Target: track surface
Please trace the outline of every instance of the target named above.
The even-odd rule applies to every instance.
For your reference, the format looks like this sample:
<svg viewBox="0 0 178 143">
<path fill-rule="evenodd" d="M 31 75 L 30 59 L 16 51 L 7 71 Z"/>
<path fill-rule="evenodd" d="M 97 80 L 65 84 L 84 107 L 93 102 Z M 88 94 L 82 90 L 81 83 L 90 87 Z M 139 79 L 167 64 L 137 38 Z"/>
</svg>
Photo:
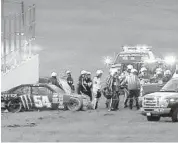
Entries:
<svg viewBox="0 0 178 143">
<path fill-rule="evenodd" d="M 40 76 L 48 76 L 53 71 L 62 72 L 67 69 L 71 70 L 76 81 L 81 69 L 89 70 L 93 72 L 99 68 L 105 69 L 101 61 L 103 56 L 111 55 L 115 52 L 121 51 L 120 47 L 125 44 L 147 44 L 153 46 L 153 50 L 156 54 L 165 55 L 173 53 L 178 53 L 178 20 L 177 16 L 178 10 L 178 0 L 74 0 L 25 0 L 25 4 L 30 4 L 35 3 L 37 7 L 37 33 L 36 50 L 40 50 Z M 75 112 L 63 111 L 56 111 L 30 112 L 14 114 L 2 114 L 2 141 L 178 141 L 177 137 L 178 123 L 172 123 L 170 119 L 163 119 L 159 122 L 147 122 L 145 117 L 141 116 L 138 111 L 131 111 L 121 108 L 120 111 L 108 113 L 104 108 L 104 100 L 99 110 L 97 111 Z M 9 125 L 14 126 L 16 123 L 16 127 L 6 127 Z M 108 73 L 105 70 L 105 75 Z"/>
<path fill-rule="evenodd" d="M 82 111 L 78 112 L 62 111 L 55 111 L 27 112 L 14 114 L 8 113 L 2 115 L 2 141 L 8 142 L 12 141 L 21 142 L 41 142 L 54 141 L 52 142 L 61 141 L 71 141 L 75 142 L 82 141 L 119 141 L 119 142 L 126 141 L 135 141 L 150 142 L 154 141 L 161 142 L 165 142 L 178 141 L 177 136 L 178 123 L 172 123 L 170 118 L 162 118 L 160 122 L 148 122 L 144 116 L 140 115 L 140 112 L 135 109 L 131 110 L 123 108 L 121 103 L 120 111 L 112 112 L 108 112 L 104 107 L 104 99 L 101 99 L 100 106 L 99 110 L 93 111 Z"/>
</svg>

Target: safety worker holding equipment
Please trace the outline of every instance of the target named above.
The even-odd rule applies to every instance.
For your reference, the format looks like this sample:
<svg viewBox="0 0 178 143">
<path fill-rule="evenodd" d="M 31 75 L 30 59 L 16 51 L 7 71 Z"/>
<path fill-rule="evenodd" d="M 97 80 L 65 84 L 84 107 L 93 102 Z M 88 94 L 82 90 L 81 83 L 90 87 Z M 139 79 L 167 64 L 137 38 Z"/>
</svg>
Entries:
<svg viewBox="0 0 178 143">
<path fill-rule="evenodd" d="M 78 88 L 77 93 L 80 94 L 85 94 L 83 93 L 87 91 L 87 90 L 85 86 L 85 77 L 87 72 L 84 70 L 83 71 L 82 69 L 81 74 L 79 77 Z"/>
<path fill-rule="evenodd" d="M 109 91 L 110 91 L 111 98 L 109 99 L 107 99 L 106 104 L 108 107 L 109 108 L 108 111 L 112 111 L 117 110 L 119 109 L 118 105 L 119 107 L 119 102 L 120 88 L 120 84 L 119 75 L 118 77 L 119 71 L 116 69 L 112 69 L 110 72 L 110 76 L 108 78 L 106 82 L 107 82 L 107 86 Z"/>
<path fill-rule="evenodd" d="M 71 75 L 71 71 L 67 70 L 69 71 L 66 71 L 67 77 L 67 82 L 69 86 L 70 86 L 72 91 L 74 92 L 75 90 L 74 81 Z"/>
<path fill-rule="evenodd" d="M 101 79 L 103 72 L 102 70 L 97 70 L 96 73 L 96 75 L 93 79 L 93 102 L 92 100 L 93 104 L 93 109 L 97 109 L 98 107 L 98 103 L 99 99 L 101 96 Z"/>
<path fill-rule="evenodd" d="M 138 110 L 139 108 L 138 97 L 140 93 L 140 81 L 136 73 L 137 73 L 137 70 L 136 69 L 132 69 L 131 72 L 131 74 L 127 76 L 125 80 L 120 84 L 123 85 L 127 85 L 128 91 L 129 91 L 129 95 L 127 101 L 129 98 L 129 106 L 131 110 L 133 106 L 133 98 L 135 98 L 136 102 L 136 106 Z"/>
<path fill-rule="evenodd" d="M 51 75 L 50 80 L 49 78 L 48 83 L 55 85 L 60 88 L 62 89 L 62 87 L 57 79 L 57 73 L 56 72 L 52 72 Z"/>
</svg>

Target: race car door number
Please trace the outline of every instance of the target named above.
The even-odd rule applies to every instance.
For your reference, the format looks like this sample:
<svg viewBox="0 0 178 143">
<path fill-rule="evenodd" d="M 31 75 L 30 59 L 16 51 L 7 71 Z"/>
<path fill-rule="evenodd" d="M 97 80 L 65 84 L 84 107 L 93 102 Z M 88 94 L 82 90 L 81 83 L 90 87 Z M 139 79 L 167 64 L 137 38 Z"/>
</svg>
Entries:
<svg viewBox="0 0 178 143">
<path fill-rule="evenodd" d="M 48 96 L 46 96 L 34 95 L 33 98 L 35 105 L 35 107 L 40 108 L 44 107 L 51 108 L 51 104 L 48 98 Z"/>
</svg>

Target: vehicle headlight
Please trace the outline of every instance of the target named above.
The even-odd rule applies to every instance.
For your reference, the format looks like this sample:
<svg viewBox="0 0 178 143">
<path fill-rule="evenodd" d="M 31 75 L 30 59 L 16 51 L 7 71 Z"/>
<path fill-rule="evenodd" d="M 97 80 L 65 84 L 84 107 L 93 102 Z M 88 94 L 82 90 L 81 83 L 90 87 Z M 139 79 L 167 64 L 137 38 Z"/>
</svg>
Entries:
<svg viewBox="0 0 178 143">
<path fill-rule="evenodd" d="M 167 99 L 163 99 L 160 104 L 161 107 L 167 107 L 169 104 L 169 100 Z"/>
<path fill-rule="evenodd" d="M 173 102 L 177 101 L 176 100 L 172 98 L 168 101 Z"/>
</svg>

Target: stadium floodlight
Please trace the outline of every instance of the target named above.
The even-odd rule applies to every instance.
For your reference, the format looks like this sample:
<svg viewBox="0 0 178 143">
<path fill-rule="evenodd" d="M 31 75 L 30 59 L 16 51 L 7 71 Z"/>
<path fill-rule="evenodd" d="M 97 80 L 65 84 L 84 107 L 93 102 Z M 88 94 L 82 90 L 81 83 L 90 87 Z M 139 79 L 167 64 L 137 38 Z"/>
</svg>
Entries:
<svg viewBox="0 0 178 143">
<path fill-rule="evenodd" d="M 107 66 L 111 65 L 113 61 L 112 58 L 113 57 L 106 56 L 108 57 L 104 57 L 104 64 Z"/>
<path fill-rule="evenodd" d="M 174 56 L 168 56 L 164 58 L 165 63 L 170 64 L 168 65 L 173 65 L 175 63 L 176 59 Z"/>
</svg>

